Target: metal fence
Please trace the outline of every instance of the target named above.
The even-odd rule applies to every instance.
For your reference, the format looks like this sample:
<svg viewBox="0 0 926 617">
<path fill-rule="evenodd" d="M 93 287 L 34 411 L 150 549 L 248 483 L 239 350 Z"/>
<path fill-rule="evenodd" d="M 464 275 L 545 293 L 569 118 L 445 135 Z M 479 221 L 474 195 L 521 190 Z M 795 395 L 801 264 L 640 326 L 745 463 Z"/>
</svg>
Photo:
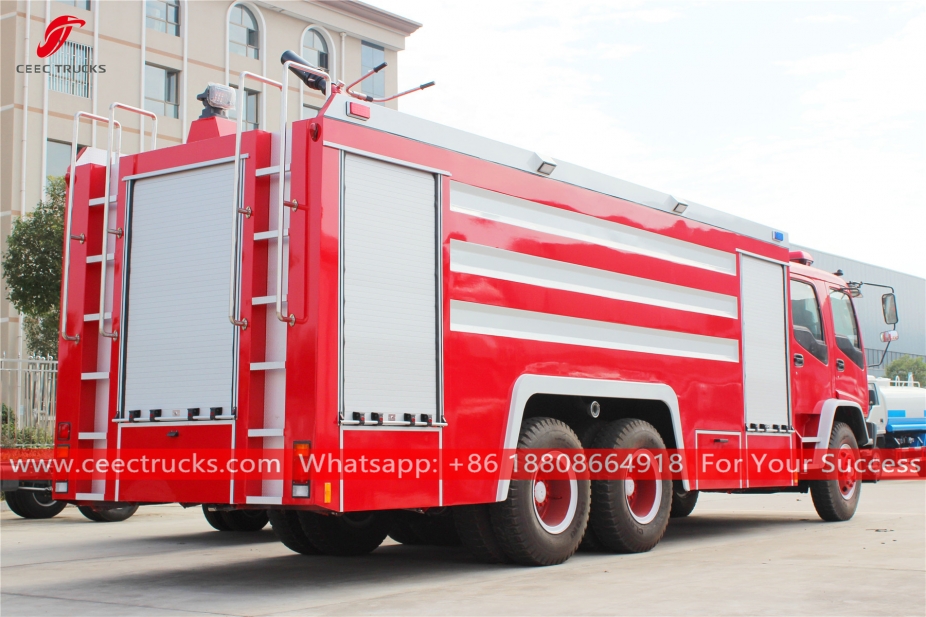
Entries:
<svg viewBox="0 0 926 617">
<path fill-rule="evenodd" d="M 872 366 L 878 363 L 881 359 L 883 349 L 866 349 L 866 360 L 869 367 L 869 373 L 873 375 L 880 376 L 884 376 L 884 370 L 891 362 L 900 358 L 907 357 L 919 358 L 926 361 L 926 356 L 909 353 L 888 351 L 885 356 L 882 364 L 876 367 Z"/>
<path fill-rule="evenodd" d="M 2 400 L 2 447 L 52 447 L 55 422 L 57 381 L 57 361 L 43 358 L 13 359 L 1 358 L 0 363 L 0 400 Z"/>
</svg>

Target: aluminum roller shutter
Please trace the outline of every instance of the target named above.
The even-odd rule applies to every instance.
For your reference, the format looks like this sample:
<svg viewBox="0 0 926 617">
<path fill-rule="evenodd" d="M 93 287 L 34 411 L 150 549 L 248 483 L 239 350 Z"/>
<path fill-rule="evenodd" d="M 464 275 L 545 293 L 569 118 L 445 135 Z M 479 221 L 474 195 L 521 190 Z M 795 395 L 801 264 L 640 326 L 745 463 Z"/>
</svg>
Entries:
<svg viewBox="0 0 926 617">
<path fill-rule="evenodd" d="M 163 409 L 166 416 L 170 410 L 200 407 L 207 414 L 210 407 L 223 407 L 225 413 L 230 413 L 233 388 L 235 330 L 228 319 L 231 218 L 233 168 L 230 163 L 135 181 L 132 203 L 127 321 L 125 328 L 125 410 Z"/>
<path fill-rule="evenodd" d="M 746 425 L 756 424 L 789 426 L 788 373 L 789 367 L 787 343 L 788 325 L 785 297 L 785 271 L 782 265 L 741 254 L 740 266 L 742 298 L 743 332 L 743 350 Z"/>
<path fill-rule="evenodd" d="M 435 177 L 427 173 L 346 153 L 342 244 L 343 284 L 342 331 L 343 409 L 350 420 L 355 412 L 362 412 L 369 422 L 371 411 L 395 415 L 395 420 L 402 420 L 405 413 L 436 415 L 437 406 L 437 222 Z"/>
</svg>

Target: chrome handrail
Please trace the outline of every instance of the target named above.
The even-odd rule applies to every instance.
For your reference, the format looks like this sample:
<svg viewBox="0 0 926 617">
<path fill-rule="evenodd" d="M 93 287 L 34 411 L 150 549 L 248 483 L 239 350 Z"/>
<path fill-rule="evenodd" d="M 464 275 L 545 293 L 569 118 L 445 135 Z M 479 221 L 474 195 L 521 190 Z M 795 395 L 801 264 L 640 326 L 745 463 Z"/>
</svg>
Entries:
<svg viewBox="0 0 926 617">
<path fill-rule="evenodd" d="M 239 75 L 236 109 L 236 126 L 233 192 L 230 262 L 229 320 L 233 325 L 245 329 L 249 326 L 247 319 L 240 319 L 238 313 L 236 305 L 237 295 L 237 249 L 239 241 L 238 228 L 238 217 L 242 214 L 250 216 L 251 210 L 239 207 L 239 197 L 242 124 L 244 112 L 244 98 L 245 94 L 244 83 L 247 78 L 282 89 L 282 84 L 258 74 L 243 70 Z"/>
<path fill-rule="evenodd" d="M 99 331 L 101 336 L 117 339 L 119 333 L 115 331 L 111 332 L 105 332 L 105 300 L 106 286 L 108 234 L 113 234 L 120 238 L 124 235 L 123 229 L 108 229 L 110 204 L 111 178 L 111 171 L 113 160 L 113 129 L 116 109 L 124 109 L 140 115 L 152 118 L 153 122 L 151 137 L 151 150 L 156 149 L 157 131 L 157 115 L 152 112 L 117 102 L 110 104 L 109 125 L 108 129 L 103 220 L 102 250 L 100 296 L 99 323 Z M 140 135 L 140 142 L 139 151 L 144 153 L 144 136 L 142 131 Z M 117 162 L 121 154 L 121 129 L 116 156 Z"/>
<path fill-rule="evenodd" d="M 72 236 L 72 220 L 74 187 L 76 172 L 76 161 L 80 118 L 85 117 L 94 121 L 109 123 L 109 119 L 84 111 L 80 111 L 74 114 L 74 119 L 69 172 L 69 186 L 67 196 L 67 207 L 66 234 L 64 273 L 61 314 L 61 335 L 64 340 L 80 343 L 80 335 L 71 336 L 67 334 L 67 313 L 69 282 L 69 272 L 71 252 L 70 240 L 78 240 L 82 245 L 86 240 L 86 235 Z M 121 141 L 121 125 L 118 121 L 114 123 L 120 130 L 120 143 Z"/>
<path fill-rule="evenodd" d="M 281 102 L 280 115 L 281 119 L 279 155 L 280 177 L 278 203 L 277 256 L 276 315 L 278 320 L 285 322 L 291 326 L 295 326 L 296 318 L 294 314 L 285 315 L 282 308 L 283 288 L 283 277 L 284 205 L 292 208 L 294 212 L 298 209 L 299 205 L 295 200 L 288 202 L 284 198 L 285 180 L 286 128 L 288 114 L 288 82 L 290 69 L 294 68 L 320 77 L 331 83 L 331 78 L 327 73 L 316 68 L 290 60 L 283 63 L 283 75 L 281 89 Z"/>
</svg>

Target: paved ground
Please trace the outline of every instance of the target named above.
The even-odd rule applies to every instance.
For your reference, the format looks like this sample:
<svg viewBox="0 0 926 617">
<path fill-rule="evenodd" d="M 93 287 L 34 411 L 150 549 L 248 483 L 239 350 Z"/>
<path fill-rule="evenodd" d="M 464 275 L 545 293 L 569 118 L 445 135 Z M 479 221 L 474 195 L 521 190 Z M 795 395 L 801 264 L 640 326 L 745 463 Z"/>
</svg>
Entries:
<svg viewBox="0 0 926 617">
<path fill-rule="evenodd" d="M 0 609 L 5 617 L 47 615 L 313 615 L 317 614 L 488 615 L 492 614 L 753 615 L 926 615 L 926 484 L 919 482 L 888 482 L 864 486 L 861 509 L 849 523 L 825 524 L 816 517 L 808 496 L 789 494 L 765 496 L 705 495 L 690 519 L 673 522 L 662 544 L 642 556 L 579 554 L 562 566 L 540 569 L 476 564 L 463 550 L 406 547 L 389 542 L 363 559 L 296 556 L 276 541 L 269 527 L 256 535 L 212 532 L 198 510 L 183 511 L 179 506 L 149 506 L 124 523 L 104 524 L 87 522 L 73 507 L 48 521 L 24 521 L 4 509 L 0 525 Z"/>
</svg>

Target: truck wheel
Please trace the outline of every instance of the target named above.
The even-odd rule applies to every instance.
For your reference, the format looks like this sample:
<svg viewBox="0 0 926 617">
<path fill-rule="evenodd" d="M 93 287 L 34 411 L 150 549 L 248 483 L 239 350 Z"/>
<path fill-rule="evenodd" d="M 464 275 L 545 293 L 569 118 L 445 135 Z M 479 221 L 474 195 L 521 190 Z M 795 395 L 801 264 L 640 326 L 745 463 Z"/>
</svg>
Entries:
<svg viewBox="0 0 926 617">
<path fill-rule="evenodd" d="M 544 566 L 562 563 L 575 553 L 583 538 L 588 521 L 590 493 L 589 481 L 577 479 L 571 465 L 566 464 L 567 477 L 547 476 L 538 468 L 530 479 L 510 481 L 507 500 L 492 504 L 489 508 L 495 534 L 506 555 L 514 561 L 523 565 Z M 582 448 L 579 439 L 565 423 L 551 418 L 530 418 L 523 423 L 518 444 L 518 449 L 542 449 L 551 454 L 554 467 L 563 458 L 571 462 L 573 452 Z M 531 472 L 525 461 L 520 463 L 525 472 Z"/>
<path fill-rule="evenodd" d="M 685 491 L 681 481 L 673 481 L 673 489 L 671 501 L 670 518 L 684 518 L 691 514 L 695 507 L 699 496 L 699 491 Z"/>
<path fill-rule="evenodd" d="M 420 519 L 424 518 L 422 514 L 406 511 L 396 513 L 394 521 L 388 535 L 394 540 L 400 544 L 412 546 L 421 545 L 426 545 L 427 541 L 421 527 L 423 523 Z"/>
<path fill-rule="evenodd" d="M 268 516 L 266 510 L 232 510 L 219 512 L 229 530 L 239 532 L 254 532 L 262 530 L 268 522 Z"/>
<path fill-rule="evenodd" d="M 649 551 L 661 540 L 667 527 L 671 503 L 672 481 L 657 479 L 654 464 L 649 465 L 653 478 L 641 478 L 592 481 L 592 504 L 590 525 L 604 548 L 610 551 L 636 553 Z M 622 419 L 614 422 L 600 433 L 596 440 L 596 449 L 618 449 L 627 451 L 635 462 L 643 451 L 663 451 L 665 446 L 661 436 L 651 424 L 639 419 Z"/>
<path fill-rule="evenodd" d="M 20 489 L 13 492 L 6 493 L 6 498 L 11 511 L 23 518 L 30 519 L 45 519 L 54 517 L 64 509 L 67 503 L 53 499 L 50 491 L 37 491 Z"/>
<path fill-rule="evenodd" d="M 231 529 L 227 523 L 221 512 L 210 506 L 203 505 L 202 508 L 205 519 L 213 528 L 219 531 L 230 531 Z"/>
<path fill-rule="evenodd" d="M 378 547 L 386 537 L 393 522 L 393 517 L 391 512 L 372 511 L 349 513 L 338 515 L 325 515 L 312 512 L 299 512 L 298 516 L 303 530 L 310 543 L 326 555 L 352 556 L 370 553 Z"/>
<path fill-rule="evenodd" d="M 446 546 L 461 546 L 461 540 L 455 528 L 452 514 L 450 510 L 446 509 L 438 514 L 403 511 L 395 513 L 394 521 L 389 533 L 390 538 L 402 544 L 411 545 Z"/>
<path fill-rule="evenodd" d="M 479 561 L 492 564 L 510 562 L 496 537 L 492 524 L 488 504 L 477 504 L 475 505 L 456 506 L 453 510 L 453 518 L 456 531 L 464 547 Z"/>
<path fill-rule="evenodd" d="M 292 510 L 270 510 L 267 515 L 273 530 L 285 546 L 295 552 L 306 555 L 315 555 L 321 553 L 307 538 L 301 526 L 297 512 Z"/>
<path fill-rule="evenodd" d="M 131 517 L 138 510 L 138 504 L 105 509 L 87 506 L 78 506 L 78 510 L 88 519 L 95 522 L 121 522 Z"/>
<path fill-rule="evenodd" d="M 26 516 L 20 508 L 18 498 L 19 491 L 10 491 L 5 493 L 4 495 L 8 508 L 15 514 L 23 518 L 26 518 Z"/>
<path fill-rule="evenodd" d="M 837 477 L 830 480 L 818 480 L 810 482 L 810 490 L 813 503 L 818 515 L 826 522 L 846 521 L 852 518 L 858 506 L 862 484 L 854 467 L 854 463 L 859 457 L 857 441 L 848 425 L 842 422 L 835 422 L 829 442 L 829 449 L 836 452 L 835 462 Z"/>
</svg>

